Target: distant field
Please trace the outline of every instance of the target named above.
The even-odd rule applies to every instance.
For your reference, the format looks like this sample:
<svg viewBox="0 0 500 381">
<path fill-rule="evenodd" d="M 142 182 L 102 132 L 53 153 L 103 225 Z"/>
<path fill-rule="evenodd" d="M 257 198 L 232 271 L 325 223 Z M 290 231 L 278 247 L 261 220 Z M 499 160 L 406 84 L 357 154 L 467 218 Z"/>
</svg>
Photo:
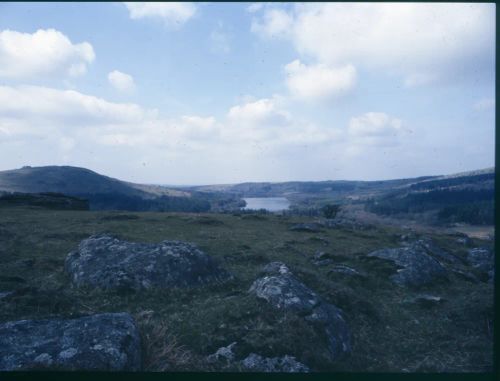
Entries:
<svg viewBox="0 0 500 381">
<path fill-rule="evenodd" d="M 5 208 L 0 211 L 0 292 L 18 290 L 15 297 L 0 300 L 0 321 L 57 316 L 72 316 L 100 312 L 131 312 L 138 321 L 146 349 L 146 366 L 148 370 L 210 370 L 199 360 L 236 340 L 240 350 L 270 356 L 293 355 L 317 371 L 452 372 L 491 371 L 493 362 L 493 286 L 487 283 L 472 283 L 451 273 L 448 282 L 431 285 L 417 292 L 442 296 L 446 302 L 433 307 L 406 303 L 417 291 L 396 287 L 387 277 L 397 269 L 391 264 L 380 260 L 368 260 L 365 255 L 376 249 L 401 246 L 400 236 L 408 231 L 397 227 L 375 226 L 364 231 L 345 228 L 329 229 L 316 233 L 289 231 L 291 223 L 310 221 L 305 217 L 244 214 L 200 214 L 132 212 L 57 211 L 23 208 Z M 72 288 L 63 270 L 65 256 L 90 234 L 108 232 L 131 241 L 156 242 L 163 240 L 183 240 L 195 243 L 203 250 L 220 261 L 236 278 L 229 284 L 196 289 L 155 290 L 126 294 Z M 354 337 L 352 356 L 334 365 L 325 360 L 325 339 L 293 316 L 283 318 L 266 304 L 246 292 L 265 264 L 277 260 L 285 262 L 301 281 L 328 301 L 343 309 Z M 328 272 L 328 267 L 317 267 L 310 260 L 318 250 L 330 253 L 336 263 L 348 265 L 367 275 L 361 279 Z M 461 257 L 466 256 L 466 248 L 451 235 L 428 234 L 443 248 Z M 172 345 L 167 352 L 162 352 L 155 341 L 157 335 L 164 335 Z M 474 246 L 491 246 L 491 242 L 473 239 Z M 169 364 L 166 369 L 157 364 Z"/>
</svg>

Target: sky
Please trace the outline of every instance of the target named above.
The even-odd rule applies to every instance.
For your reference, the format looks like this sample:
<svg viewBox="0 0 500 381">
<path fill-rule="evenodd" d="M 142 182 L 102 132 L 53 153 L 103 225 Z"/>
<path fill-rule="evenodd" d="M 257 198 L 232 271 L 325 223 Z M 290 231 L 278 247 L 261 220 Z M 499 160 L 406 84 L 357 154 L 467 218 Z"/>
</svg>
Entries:
<svg viewBox="0 0 500 381">
<path fill-rule="evenodd" d="M 24 166 L 65 165 L 84 167 L 109 176 L 133 182 L 179 185 L 235 183 L 253 181 L 379 180 L 455 173 L 495 166 L 495 4 L 437 3 L 40 3 L 2 2 L 0 6 L 0 171 Z"/>
</svg>

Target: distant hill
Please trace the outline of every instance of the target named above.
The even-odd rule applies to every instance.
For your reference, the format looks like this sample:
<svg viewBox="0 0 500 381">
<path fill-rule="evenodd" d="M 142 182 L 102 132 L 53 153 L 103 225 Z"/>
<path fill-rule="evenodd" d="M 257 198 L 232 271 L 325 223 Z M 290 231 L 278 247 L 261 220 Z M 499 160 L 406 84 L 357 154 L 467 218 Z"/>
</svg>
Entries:
<svg viewBox="0 0 500 381">
<path fill-rule="evenodd" d="M 69 195 L 118 193 L 124 195 L 146 197 L 148 196 L 146 192 L 139 190 L 122 181 L 105 176 L 84 168 L 68 166 L 46 166 L 44 167 L 24 167 L 19 169 L 4 171 L 0 171 L 0 190 L 10 192 L 36 193 L 51 192 L 56 192 Z"/>
<path fill-rule="evenodd" d="M 0 171 L 0 193 L 22 193 L 27 194 L 56 193 L 83 198 L 89 200 L 90 208 L 96 210 L 107 210 L 111 209 L 145 211 L 206 211 L 210 209 L 210 202 L 195 197 L 189 192 L 182 191 L 154 185 L 137 184 L 121 181 L 84 168 L 68 166 L 55 166 L 33 167 L 26 166 L 20 169 Z"/>
<path fill-rule="evenodd" d="M 393 189 L 377 197 L 373 197 L 366 202 L 365 207 L 368 211 L 384 215 L 415 215 L 428 213 L 436 222 L 447 223 L 465 222 L 479 225 L 483 224 L 490 225 L 494 224 L 495 168 L 460 173 L 452 175 L 440 176 L 420 181 L 413 182 Z"/>
<path fill-rule="evenodd" d="M 352 204 L 364 204 L 367 210 L 374 213 L 395 216 L 405 214 L 426 213 L 431 212 L 439 217 L 440 221 L 454 222 L 459 221 L 468 221 L 472 223 L 492 223 L 493 218 L 494 186 L 494 168 L 473 171 L 450 175 L 379 181 L 297 181 L 277 183 L 250 183 L 180 187 L 173 188 L 159 185 L 136 184 L 118 180 L 83 168 L 67 166 L 49 166 L 45 167 L 25 167 L 16 170 L 0 171 L 0 192 L 37 193 L 57 193 L 89 200 L 90 209 L 97 210 L 165 211 L 215 212 L 234 211 L 244 205 L 243 197 L 287 197 L 291 203 L 291 213 L 318 213 L 321 207 L 329 203 Z"/>
</svg>

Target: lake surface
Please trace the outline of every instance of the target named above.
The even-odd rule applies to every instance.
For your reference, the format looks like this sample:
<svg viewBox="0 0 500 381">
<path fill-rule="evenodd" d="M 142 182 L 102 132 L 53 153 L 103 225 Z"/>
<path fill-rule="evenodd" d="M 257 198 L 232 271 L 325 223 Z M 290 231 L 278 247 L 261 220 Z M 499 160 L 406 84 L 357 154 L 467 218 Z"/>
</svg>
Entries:
<svg viewBox="0 0 500 381">
<path fill-rule="evenodd" d="M 285 210 L 289 208 L 290 204 L 289 200 L 283 197 L 265 197 L 263 198 L 244 198 L 247 204 L 243 209 L 254 209 L 256 210 L 261 209 L 265 209 L 272 212 L 280 211 Z"/>
</svg>

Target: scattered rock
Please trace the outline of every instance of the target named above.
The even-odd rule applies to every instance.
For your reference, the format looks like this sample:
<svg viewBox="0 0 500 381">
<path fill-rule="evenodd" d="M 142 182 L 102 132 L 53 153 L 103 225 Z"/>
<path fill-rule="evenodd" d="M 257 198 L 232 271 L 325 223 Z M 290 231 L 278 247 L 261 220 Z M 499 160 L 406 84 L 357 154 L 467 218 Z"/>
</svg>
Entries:
<svg viewBox="0 0 500 381">
<path fill-rule="evenodd" d="M 313 222 L 314 223 L 301 223 L 293 225 L 289 230 L 293 231 L 312 232 L 316 233 L 317 232 L 321 232 L 321 224 Z"/>
<path fill-rule="evenodd" d="M 234 342 L 228 345 L 229 346 L 219 348 L 215 353 L 208 356 L 207 357 L 207 362 L 212 363 L 223 361 L 227 364 L 231 363 L 235 358 L 235 354 L 233 352 L 233 347 L 236 346 L 237 342 Z"/>
<path fill-rule="evenodd" d="M 325 266 L 333 264 L 334 262 L 330 254 L 327 253 L 322 251 L 317 251 L 313 257 L 312 262 L 312 263 L 317 266 Z"/>
<path fill-rule="evenodd" d="M 411 232 L 404 234 L 400 236 L 400 240 L 406 242 L 408 242 L 416 240 L 417 237 L 415 233 Z"/>
<path fill-rule="evenodd" d="M 417 241 L 411 244 L 414 248 L 419 246 L 425 250 L 427 254 L 439 260 L 447 263 L 458 264 L 462 264 L 463 262 L 459 257 L 442 249 L 435 244 L 432 240 L 428 238 L 417 240 Z"/>
<path fill-rule="evenodd" d="M 427 294 L 420 294 L 412 298 L 405 300 L 406 303 L 414 303 L 420 305 L 424 307 L 432 307 L 437 305 L 440 304 L 446 300 L 441 297 Z"/>
<path fill-rule="evenodd" d="M 390 249 L 386 249 L 378 250 L 369 254 L 368 257 L 375 257 L 392 261 L 401 268 L 397 270 L 397 273 L 391 276 L 391 280 L 398 285 L 406 286 L 419 287 L 440 279 L 445 279 L 447 275 L 446 269 L 435 259 L 426 253 L 426 250 L 420 245 L 412 245 L 412 246 Z"/>
<path fill-rule="evenodd" d="M 104 234 L 94 236 L 82 241 L 77 249 L 69 254 L 65 263 L 65 271 L 70 274 L 73 284 L 77 286 L 90 286 L 105 289 L 135 290 L 152 288 L 181 287 L 197 286 L 217 282 L 222 282 L 230 279 L 231 275 L 221 268 L 211 257 L 200 250 L 194 244 L 178 241 L 164 241 L 157 244 L 137 243 L 120 240 L 112 236 Z"/>
<path fill-rule="evenodd" d="M 308 367 L 300 362 L 296 361 L 295 357 L 290 356 L 286 355 L 282 357 L 266 358 L 254 353 L 252 353 L 241 362 L 242 366 L 250 371 L 257 372 L 284 372 L 289 373 L 306 372 L 310 371 Z"/>
<path fill-rule="evenodd" d="M 320 243 L 324 246 L 328 246 L 330 244 L 329 240 L 326 239 L 321 237 L 314 236 L 307 238 L 307 241 L 315 243 L 319 242 Z"/>
<path fill-rule="evenodd" d="M 352 276 L 365 277 L 365 275 L 360 273 L 360 272 L 355 269 L 345 265 L 340 264 L 332 267 L 329 271 L 329 273 L 339 273 L 345 275 Z"/>
<path fill-rule="evenodd" d="M 342 311 L 335 306 L 324 302 L 318 295 L 302 283 L 288 270 L 286 273 L 277 273 L 260 278 L 255 281 L 250 288 L 249 292 L 254 293 L 257 297 L 265 300 L 275 308 L 280 310 L 292 312 L 304 317 L 305 320 L 323 329 L 328 339 L 329 349 L 333 361 L 345 354 L 350 352 L 351 348 L 350 343 L 350 332 L 344 319 Z"/>
<path fill-rule="evenodd" d="M 493 267 L 492 269 L 488 271 L 488 282 L 492 284 L 494 283 L 495 271 Z"/>
<path fill-rule="evenodd" d="M 333 219 L 326 219 L 321 222 L 321 226 L 331 229 L 335 229 L 339 228 L 355 230 L 367 230 L 371 228 L 370 226 L 359 222 L 354 220 L 343 218 L 337 218 Z"/>
<path fill-rule="evenodd" d="M 466 237 L 461 237 L 456 239 L 456 242 L 460 244 L 465 246 L 469 246 L 472 245 L 473 242 L 472 241 L 469 237 L 465 236 Z"/>
<path fill-rule="evenodd" d="M 282 262 L 281 262 L 275 261 L 277 262 L 272 262 L 263 267 L 262 273 L 269 274 L 285 274 L 290 273 L 290 271 L 288 267 Z"/>
<path fill-rule="evenodd" d="M 4 292 L 0 292 L 0 300 L 7 299 L 11 296 L 15 294 L 15 291 L 6 291 Z"/>
<path fill-rule="evenodd" d="M 83 371 L 87 370 L 100 371 L 138 371 L 141 367 L 140 337 L 134 321 L 128 313 L 107 313 L 83 317 L 78 319 L 26 320 L 8 322 L 0 325 L 0 370 L 4 371 L 45 369 L 52 370 Z"/>
<path fill-rule="evenodd" d="M 494 263 L 494 257 L 493 252 L 488 249 L 484 248 L 474 248 L 468 251 L 467 262 L 477 270 L 481 272 L 487 273 L 493 269 Z"/>
<path fill-rule="evenodd" d="M 476 276 L 471 273 L 470 273 L 456 269 L 452 269 L 451 271 L 461 278 L 465 280 L 469 281 L 473 283 L 478 283 L 479 281 L 479 280 Z"/>
<path fill-rule="evenodd" d="M 331 258 L 331 256 L 330 254 L 323 251 L 318 251 L 314 254 L 313 259 L 316 260 L 322 260 Z"/>
<path fill-rule="evenodd" d="M 323 259 L 325 260 L 313 261 L 313 263 L 314 265 L 319 266 L 327 266 L 332 264 L 335 262 L 331 259 Z"/>
</svg>

